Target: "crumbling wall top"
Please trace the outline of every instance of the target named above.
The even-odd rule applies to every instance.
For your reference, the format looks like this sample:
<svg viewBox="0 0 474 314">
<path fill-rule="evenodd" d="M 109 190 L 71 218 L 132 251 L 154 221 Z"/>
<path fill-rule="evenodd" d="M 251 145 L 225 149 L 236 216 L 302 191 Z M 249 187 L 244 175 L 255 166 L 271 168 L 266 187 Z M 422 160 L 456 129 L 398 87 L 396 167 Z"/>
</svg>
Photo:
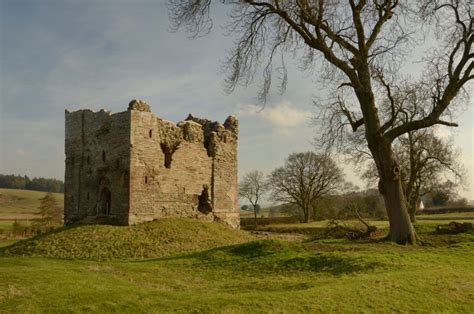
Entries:
<svg viewBox="0 0 474 314">
<path fill-rule="evenodd" d="M 227 129 L 231 131 L 235 134 L 238 134 L 239 132 L 239 124 L 237 118 L 234 116 L 228 116 L 224 123 L 225 130 L 226 129 Z"/>
<path fill-rule="evenodd" d="M 233 116 L 229 116 L 225 121 L 223 126 L 219 122 L 201 118 L 195 117 L 191 114 L 189 114 L 185 121 L 192 121 L 197 123 L 201 125 L 205 133 L 215 132 L 219 132 L 225 129 L 230 131 L 234 133 L 234 135 L 238 135 L 238 120 Z"/>
<path fill-rule="evenodd" d="M 129 104 L 128 110 L 135 110 L 145 112 L 151 112 L 150 107 L 145 101 L 137 99 L 133 99 Z"/>
</svg>

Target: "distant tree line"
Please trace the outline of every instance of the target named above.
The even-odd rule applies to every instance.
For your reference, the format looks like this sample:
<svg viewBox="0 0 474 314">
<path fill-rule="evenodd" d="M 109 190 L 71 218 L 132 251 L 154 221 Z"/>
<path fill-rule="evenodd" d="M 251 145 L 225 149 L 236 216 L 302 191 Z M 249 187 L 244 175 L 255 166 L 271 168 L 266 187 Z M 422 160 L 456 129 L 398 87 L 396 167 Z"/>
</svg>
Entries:
<svg viewBox="0 0 474 314">
<path fill-rule="evenodd" d="M 386 212 L 382 197 L 378 191 L 373 189 L 358 191 L 340 191 L 340 193 L 332 193 L 320 198 L 312 204 L 312 209 L 309 214 L 310 220 L 318 221 L 322 220 L 339 219 L 343 220 L 348 219 L 355 219 L 355 214 L 353 209 L 356 208 L 361 217 L 375 219 L 386 219 Z M 299 207 L 292 203 L 285 203 L 269 208 L 269 216 L 277 216 L 281 214 L 297 217 L 304 222 L 304 217 Z"/>
<path fill-rule="evenodd" d="M 350 219 L 374 218 L 379 219 L 388 219 L 383 197 L 378 189 L 371 189 L 359 191 L 359 187 L 345 180 L 341 169 L 329 153 L 302 152 L 289 154 L 284 165 L 273 170 L 269 175 L 265 176 L 261 171 L 255 170 L 247 173 L 239 184 L 239 197 L 251 205 L 243 205 L 242 210 L 254 210 L 254 225 L 257 226 L 258 221 L 257 216 L 260 210 L 259 202 L 269 194 L 271 199 L 280 203 L 280 205 L 269 208 L 269 216 L 275 217 L 275 211 L 293 217 L 298 217 L 301 221 L 306 223 L 313 220 Z M 462 166 L 458 163 L 449 143 L 441 140 L 432 135 L 418 134 L 419 141 L 425 144 L 421 149 L 409 143 L 400 145 L 399 149 L 408 151 L 407 156 L 400 153 L 400 160 L 411 160 L 411 165 L 405 165 L 405 161 L 400 163 L 404 167 L 402 173 L 404 190 L 411 190 L 410 195 L 406 200 L 414 200 L 409 207 L 412 221 L 416 222 L 415 214 L 419 209 L 422 200 L 425 207 L 444 206 L 466 206 L 469 202 L 457 194 L 456 189 L 463 181 Z M 366 169 L 362 169 L 363 177 L 368 181 L 368 186 L 377 181 L 377 172 L 374 165 L 365 163 Z M 441 178 L 448 170 L 456 180 L 442 182 Z M 360 161 L 362 158 L 353 158 Z"/>
<path fill-rule="evenodd" d="M 6 175 L 0 174 L 0 188 L 22 189 L 27 190 L 31 190 L 62 193 L 64 192 L 64 182 L 60 180 L 56 179 L 49 178 L 35 177 L 31 180 L 28 176 L 12 175 Z"/>
</svg>

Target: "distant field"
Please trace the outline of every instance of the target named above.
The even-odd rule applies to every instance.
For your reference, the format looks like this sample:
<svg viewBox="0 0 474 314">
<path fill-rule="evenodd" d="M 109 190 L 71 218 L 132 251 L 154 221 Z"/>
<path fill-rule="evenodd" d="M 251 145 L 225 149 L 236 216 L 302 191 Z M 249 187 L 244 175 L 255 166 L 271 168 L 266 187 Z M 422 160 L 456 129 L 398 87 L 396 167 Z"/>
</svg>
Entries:
<svg viewBox="0 0 474 314">
<path fill-rule="evenodd" d="M 419 220 L 447 220 L 451 219 L 456 220 L 474 220 L 474 212 L 462 212 L 460 213 L 452 213 L 436 214 L 418 215 L 417 218 Z"/>
<path fill-rule="evenodd" d="M 0 229 L 8 230 L 11 226 L 14 220 L 18 220 L 24 222 L 26 222 L 36 217 L 40 203 L 39 199 L 43 197 L 47 192 L 13 189 L 6 189 L 0 188 Z M 63 193 L 53 193 L 57 199 L 60 206 L 63 207 Z"/>
<path fill-rule="evenodd" d="M 470 220 L 474 219 L 474 211 L 469 212 L 457 212 L 438 214 L 422 214 L 417 216 L 417 219 L 424 220 L 438 220 L 453 219 L 460 220 L 465 219 Z M 276 206 L 268 208 L 262 208 L 257 215 L 257 218 L 263 218 L 261 217 L 267 218 L 272 216 L 281 217 L 286 217 L 289 215 L 286 213 L 282 213 L 279 206 Z M 241 218 L 254 218 L 254 212 L 251 210 L 240 210 L 240 214 Z"/>
<path fill-rule="evenodd" d="M 470 222 L 474 221 L 474 211 L 469 213 L 452 213 L 444 214 L 422 215 L 417 216 L 418 223 L 435 223 L 439 224 L 448 223 L 454 220 L 458 222 Z M 329 221 L 327 219 L 322 221 L 315 221 L 307 223 L 282 224 L 266 225 L 272 227 L 284 227 L 307 228 L 322 228 L 326 227 Z M 368 219 L 367 218 L 367 222 L 379 228 L 388 228 L 388 220 Z M 359 224 L 359 220 L 344 220 L 343 223 L 350 225 Z"/>
</svg>

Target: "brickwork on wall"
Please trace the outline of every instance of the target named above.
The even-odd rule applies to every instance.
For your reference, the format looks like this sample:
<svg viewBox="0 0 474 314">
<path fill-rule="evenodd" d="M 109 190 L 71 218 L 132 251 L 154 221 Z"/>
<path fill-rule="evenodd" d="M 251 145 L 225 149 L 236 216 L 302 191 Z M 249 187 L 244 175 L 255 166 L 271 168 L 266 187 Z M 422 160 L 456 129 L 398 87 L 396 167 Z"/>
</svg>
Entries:
<svg viewBox="0 0 474 314">
<path fill-rule="evenodd" d="M 145 102 L 135 100 L 130 103 L 127 111 L 114 114 L 105 111 L 95 112 L 88 110 L 81 110 L 74 112 L 66 112 L 66 133 L 65 222 L 70 223 L 89 217 L 105 216 L 120 224 L 132 224 L 164 217 L 186 217 L 225 223 L 235 228 L 239 227 L 239 211 L 237 203 L 237 155 L 238 121 L 231 115 L 223 124 L 193 117 L 189 115 L 187 119 L 176 124 L 156 117 Z"/>
</svg>

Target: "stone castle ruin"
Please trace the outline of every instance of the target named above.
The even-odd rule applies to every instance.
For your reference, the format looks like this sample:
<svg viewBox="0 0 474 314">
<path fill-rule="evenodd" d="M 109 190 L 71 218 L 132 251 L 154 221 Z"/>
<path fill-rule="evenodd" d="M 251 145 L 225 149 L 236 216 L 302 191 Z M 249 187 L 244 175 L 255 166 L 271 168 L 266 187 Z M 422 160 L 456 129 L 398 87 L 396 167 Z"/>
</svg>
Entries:
<svg viewBox="0 0 474 314">
<path fill-rule="evenodd" d="M 238 122 L 235 117 L 229 116 L 222 126 L 220 123 L 194 117 L 190 114 L 187 119 L 176 124 L 157 117 L 151 112 L 148 104 L 139 100 L 131 100 L 127 111 L 112 114 L 103 110 L 96 112 L 87 109 L 71 112 L 65 111 L 66 125 L 65 148 L 66 158 L 64 212 L 66 224 L 82 221 L 92 221 L 105 220 L 105 222 L 126 225 L 167 217 L 190 217 L 210 221 L 219 221 L 236 228 L 239 227 L 239 209 L 237 203 L 237 156 Z"/>
</svg>

